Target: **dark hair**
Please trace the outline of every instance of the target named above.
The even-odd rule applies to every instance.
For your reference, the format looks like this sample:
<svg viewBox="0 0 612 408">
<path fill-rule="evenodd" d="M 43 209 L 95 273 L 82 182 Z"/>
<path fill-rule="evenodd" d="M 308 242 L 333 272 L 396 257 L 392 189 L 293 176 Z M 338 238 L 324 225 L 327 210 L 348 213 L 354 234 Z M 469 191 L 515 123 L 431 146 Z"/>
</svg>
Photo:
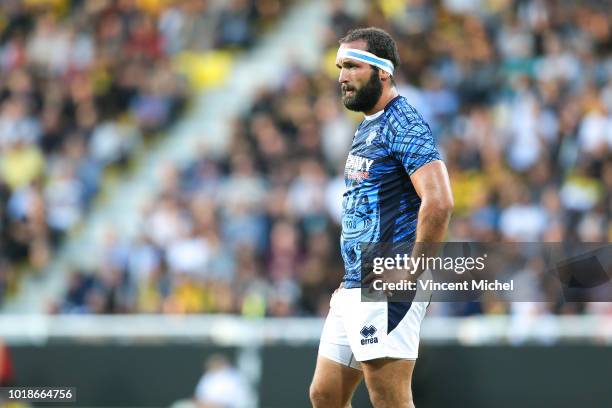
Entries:
<svg viewBox="0 0 612 408">
<path fill-rule="evenodd" d="M 367 51 L 379 57 L 390 60 L 396 69 L 397 69 L 400 63 L 399 53 L 395 42 L 389 33 L 379 28 L 373 27 L 366 28 L 359 28 L 351 30 L 342 38 L 339 40 L 339 44 L 362 40 L 367 42 L 366 51 Z"/>
</svg>

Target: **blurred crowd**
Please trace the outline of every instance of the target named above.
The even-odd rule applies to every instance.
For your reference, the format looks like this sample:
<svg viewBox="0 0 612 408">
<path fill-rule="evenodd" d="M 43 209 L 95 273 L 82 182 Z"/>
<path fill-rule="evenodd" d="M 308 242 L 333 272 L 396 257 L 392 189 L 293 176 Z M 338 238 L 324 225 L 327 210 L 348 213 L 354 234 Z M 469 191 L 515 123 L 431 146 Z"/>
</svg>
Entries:
<svg viewBox="0 0 612 408">
<path fill-rule="evenodd" d="M 182 50 L 201 51 L 216 49 L 240 50 L 249 48 L 258 31 L 273 21 L 282 10 L 281 4 L 274 0 L 233 0 L 229 2 L 152 0 L 100 0 L 96 1 L 58 0 L 3 0 L 0 4 L 0 305 L 8 286 L 14 287 L 22 269 L 44 270 L 65 235 L 77 228 L 97 195 L 107 169 L 116 169 L 119 174 L 127 169 L 136 152 L 175 121 L 188 101 L 189 91 L 185 81 L 173 68 L 173 60 Z"/>
<path fill-rule="evenodd" d="M 236 313 L 248 316 L 325 315 L 331 293 L 338 285 L 344 271 L 338 246 L 344 161 L 361 115 L 346 112 L 340 101 L 334 60 L 339 38 L 351 27 L 378 26 L 390 32 L 398 43 L 402 64 L 396 76 L 399 89 L 430 123 L 450 173 L 456 205 L 447 239 L 455 241 L 608 242 L 612 236 L 612 43 L 610 14 L 602 1 L 558 2 L 539 0 L 450 0 L 435 2 L 421 0 L 367 1 L 362 8 L 347 8 L 343 1 L 330 1 L 331 21 L 323 34 L 328 48 L 318 71 L 305 73 L 297 63 L 287 71 L 279 89 L 260 89 L 249 111 L 235 121 L 226 154 L 216 155 L 203 149 L 194 163 L 166 163 L 159 173 L 161 187 L 157 198 L 142 213 L 140 235 L 128 241 L 110 228 L 100 248 L 96 272 L 74 270 L 65 299 L 52 307 L 55 313 Z M 609 305 L 564 303 L 554 298 L 550 302 L 516 308 L 500 301 L 433 306 L 432 313 L 459 315 L 483 313 L 611 313 Z M 47 184 L 25 183 L 27 189 L 15 190 L 14 181 L 4 181 L 12 197 L 22 190 L 44 202 L 54 203 L 44 194 L 55 173 L 46 170 Z M 67 159 L 59 160 L 62 180 L 91 174 L 82 170 L 70 172 L 64 168 L 84 154 L 56 147 Z M 25 115 L 24 129 L 42 129 L 47 113 L 42 103 L 41 116 Z M 97 128 L 102 113 L 92 106 L 93 113 L 74 116 Z M 66 223 L 65 194 L 54 188 L 52 197 L 61 201 L 59 219 Z M 28 110 L 11 99 L 4 99 L 3 110 Z M 80 85 L 58 91 L 57 81 L 47 85 L 59 92 L 82 94 Z M 28 155 L 28 162 L 39 163 L 50 156 L 40 152 Z M 22 146 L 42 152 L 41 137 Z M 8 219 L 16 219 L 13 208 L 37 208 L 7 205 Z M 155 78 L 125 73 L 121 78 Z M 37 240 L 27 238 L 28 246 L 35 248 Z M 535 262 L 524 269 L 542 267 Z M 8 203 L 28 200 L 13 198 Z"/>
</svg>

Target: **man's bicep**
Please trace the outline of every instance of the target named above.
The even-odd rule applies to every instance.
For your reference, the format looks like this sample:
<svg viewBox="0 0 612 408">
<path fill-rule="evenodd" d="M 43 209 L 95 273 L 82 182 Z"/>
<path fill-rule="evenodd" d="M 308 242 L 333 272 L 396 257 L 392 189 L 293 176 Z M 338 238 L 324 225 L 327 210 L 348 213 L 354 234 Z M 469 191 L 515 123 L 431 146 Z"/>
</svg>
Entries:
<svg viewBox="0 0 612 408">
<path fill-rule="evenodd" d="M 428 163 L 417 169 L 410 177 L 413 185 L 417 193 L 422 200 L 429 200 L 452 207 L 453 201 L 452 192 L 447 170 L 445 164 L 440 160 L 436 160 Z"/>
<path fill-rule="evenodd" d="M 396 159 L 401 162 L 408 175 L 410 176 L 421 167 L 431 162 L 441 159 L 429 126 L 424 122 L 418 121 L 411 124 L 411 126 L 393 137 L 391 145 L 391 152 Z"/>
</svg>

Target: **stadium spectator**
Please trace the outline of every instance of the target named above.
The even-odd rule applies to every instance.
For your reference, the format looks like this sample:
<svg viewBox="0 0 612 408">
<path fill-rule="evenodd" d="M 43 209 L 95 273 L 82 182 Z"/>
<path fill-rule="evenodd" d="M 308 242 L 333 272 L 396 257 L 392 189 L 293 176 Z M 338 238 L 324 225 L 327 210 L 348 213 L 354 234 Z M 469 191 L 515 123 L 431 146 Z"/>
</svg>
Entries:
<svg viewBox="0 0 612 408">
<path fill-rule="evenodd" d="M 198 382 L 195 392 L 195 398 L 198 408 L 240 408 L 250 406 L 250 396 L 252 392 L 246 380 L 240 372 L 231 365 L 225 356 L 218 354 L 214 354 L 206 360 L 204 373 Z"/>
<path fill-rule="evenodd" d="M 212 5 L 203 0 L 192 0 L 185 2 L 149 2 L 106 0 L 95 2 L 72 2 L 65 0 L 46 2 L 24 2 L 9 0 L 0 4 L 0 263 L 8 263 L 10 268 L 44 270 L 64 236 L 71 233 L 84 219 L 104 181 L 105 171 L 109 166 L 121 172 L 148 140 L 174 123 L 186 104 L 188 95 L 184 79 L 176 71 L 172 59 L 185 50 L 207 51 L 215 44 L 234 48 L 247 46 L 259 28 L 258 15 L 265 15 L 272 22 L 284 8 L 265 6 L 263 1 L 237 1 L 229 5 L 220 4 Z M 218 38 L 206 45 L 200 36 L 203 22 L 221 22 L 227 18 L 237 23 L 231 31 L 209 32 Z M 1 294 L 8 288 L 15 288 L 14 273 L 2 273 Z M 96 285 L 98 296 L 107 293 Z M 129 310 L 125 304 L 120 310 Z"/>
<path fill-rule="evenodd" d="M 14 384 L 14 375 L 12 362 L 9 349 L 0 338 L 0 386 L 5 387 L 10 386 Z"/>
<path fill-rule="evenodd" d="M 611 23 L 599 1 L 557 5 L 531 0 L 513 2 L 444 1 L 440 2 L 369 2 L 362 12 L 346 8 L 343 1 L 332 1 L 327 50 L 319 69 L 308 73 L 293 65 L 277 89 L 260 89 L 249 111 L 235 120 L 227 151 L 221 157 L 204 151 L 191 163 L 164 164 L 160 195 L 141 214 L 142 229 L 133 242 L 122 242 L 128 260 L 118 268 L 102 258 L 82 291 L 96 293 L 90 303 L 105 312 L 229 312 L 252 316 L 326 314 L 326 301 L 343 271 L 337 241 L 344 152 L 349 147 L 356 117 L 339 110 L 337 73 L 333 66 L 338 36 L 353 26 L 379 25 L 398 39 L 402 64 L 396 79 L 400 90 L 430 122 L 450 172 L 456 208 L 450 227 L 450 240 L 608 242 L 612 237 L 612 139 Z M 27 257 L 34 242 L 50 247 L 86 210 L 75 197 L 89 204 L 99 183 L 99 171 L 109 163 L 122 162 L 145 134 L 163 128 L 158 118 L 174 118 L 172 105 L 179 85 L 168 86 L 169 69 L 163 57 L 177 52 L 194 37 L 187 34 L 206 32 L 211 14 L 202 1 L 191 1 L 172 6 L 159 13 L 158 32 L 153 36 L 151 19 L 134 17 L 138 12 L 120 8 L 92 12 L 101 21 L 94 31 L 76 23 L 61 24 L 44 13 L 35 19 L 14 15 L 0 50 L 0 67 L 15 77 L 1 92 L 0 149 L 12 158 L 0 167 L 10 175 L 0 183 L 0 195 L 8 196 L 2 209 L 5 252 L 14 257 Z M 235 1 L 222 15 L 228 27 L 202 39 L 222 47 L 250 46 L 250 34 L 259 30 L 245 23 L 274 11 L 273 1 Z M 56 166 L 51 180 L 69 193 L 60 200 L 45 192 L 39 176 L 56 154 L 69 155 L 71 166 Z M 511 312 L 509 305 L 470 305 L 440 308 L 440 313 L 458 314 Z M 73 44 L 80 40 L 71 57 L 58 61 L 36 43 Z M 34 74 L 39 68 L 88 85 L 66 89 Z M 109 82 L 101 96 L 91 70 L 75 75 L 87 64 Z M 147 69 L 141 58 L 160 58 L 152 75 L 142 75 Z M 27 163 L 28 172 L 11 172 L 13 160 Z M 552 298 L 545 312 L 568 311 Z M 117 111 L 133 113 L 136 122 L 118 120 Z M 120 301 L 98 301 L 109 293 L 121 293 Z M 131 59 L 123 50 L 128 42 L 140 57 Z M 84 141 L 76 147 L 64 148 L 67 139 Z M 57 221 L 48 224 L 48 201 Z M 138 21 L 131 31 L 127 21 Z M 19 13 L 14 5 L 7 13 Z M 113 57 L 127 62 L 117 65 Z"/>
</svg>

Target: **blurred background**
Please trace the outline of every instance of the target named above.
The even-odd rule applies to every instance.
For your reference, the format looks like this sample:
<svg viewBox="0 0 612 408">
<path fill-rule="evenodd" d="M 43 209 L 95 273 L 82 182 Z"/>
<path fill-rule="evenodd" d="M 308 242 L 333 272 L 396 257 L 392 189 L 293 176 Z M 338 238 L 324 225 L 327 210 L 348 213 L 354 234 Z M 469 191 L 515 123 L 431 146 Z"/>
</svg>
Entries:
<svg viewBox="0 0 612 408">
<path fill-rule="evenodd" d="M 402 62 L 396 78 L 399 90 L 428 120 L 449 169 L 456 206 L 447 238 L 452 241 L 523 242 L 609 242 L 612 237 L 612 17 L 610 1 L 492 0 L 226 0 L 1 0 L 0 5 L 0 309 L 0 385 L 77 386 L 77 406 L 306 407 L 319 336 L 331 295 L 344 273 L 338 246 L 344 161 L 362 114 L 348 112 L 340 103 L 335 57 L 339 39 L 352 27 L 375 26 L 388 30 L 397 41 Z M 414 385 L 416 406 L 577 406 L 612 406 L 609 382 L 612 359 L 612 304 L 599 302 L 568 303 L 554 297 L 540 302 L 511 303 L 496 299 L 474 302 L 432 304 L 423 326 L 422 349 Z M 536 289 L 543 263 L 523 265 Z M 362 386 L 355 397 L 354 407 L 370 406 Z"/>
</svg>

